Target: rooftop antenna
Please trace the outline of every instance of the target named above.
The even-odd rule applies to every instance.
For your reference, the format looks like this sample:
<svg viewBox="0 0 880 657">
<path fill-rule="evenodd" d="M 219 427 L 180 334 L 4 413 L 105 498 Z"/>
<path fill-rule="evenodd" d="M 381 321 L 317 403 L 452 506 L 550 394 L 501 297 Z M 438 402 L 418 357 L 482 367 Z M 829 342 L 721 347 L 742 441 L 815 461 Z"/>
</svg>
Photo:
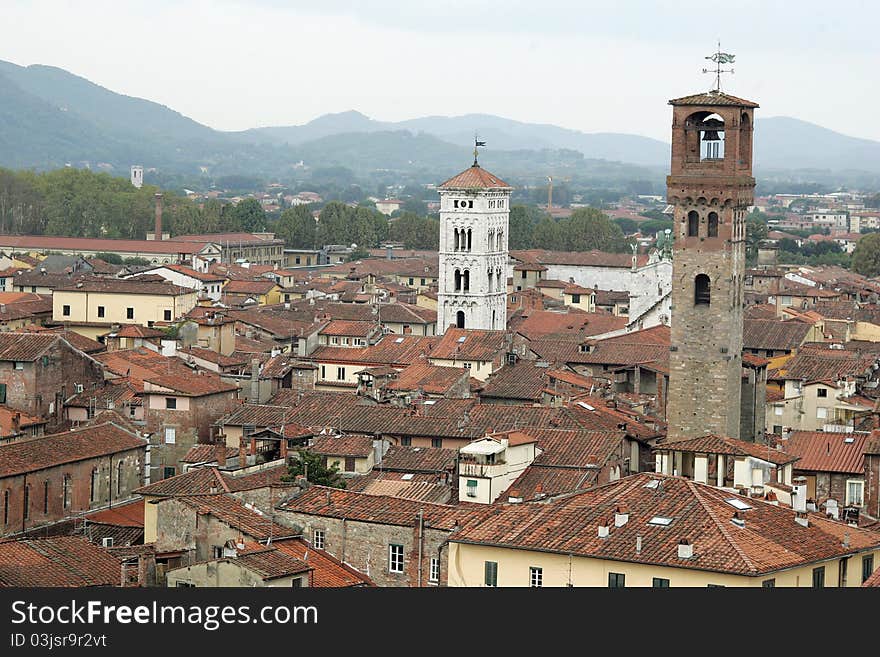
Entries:
<svg viewBox="0 0 880 657">
<path fill-rule="evenodd" d="M 712 55 L 704 58 L 715 62 L 715 69 L 702 68 L 702 73 L 714 73 L 716 77 L 715 83 L 715 87 L 712 91 L 719 93 L 721 92 L 721 73 L 734 73 L 734 69 L 721 69 L 722 65 L 734 63 L 735 55 L 729 53 L 725 53 L 721 51 L 720 39 L 717 46 L 718 50 Z"/>
<path fill-rule="evenodd" d="M 473 167 L 479 167 L 478 160 L 478 147 L 485 147 L 486 143 L 485 141 L 480 141 L 477 133 L 475 131 L 474 146 L 474 160 Z"/>
</svg>

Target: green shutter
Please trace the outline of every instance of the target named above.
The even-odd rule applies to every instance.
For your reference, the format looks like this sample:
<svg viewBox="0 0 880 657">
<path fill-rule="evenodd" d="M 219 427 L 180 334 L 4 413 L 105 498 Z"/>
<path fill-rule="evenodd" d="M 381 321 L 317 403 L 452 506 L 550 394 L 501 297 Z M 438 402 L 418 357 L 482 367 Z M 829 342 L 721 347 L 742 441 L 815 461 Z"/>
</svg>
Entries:
<svg viewBox="0 0 880 657">
<path fill-rule="evenodd" d="M 485 585 L 491 587 L 497 587 L 497 569 L 498 565 L 497 562 L 485 561 Z"/>
</svg>

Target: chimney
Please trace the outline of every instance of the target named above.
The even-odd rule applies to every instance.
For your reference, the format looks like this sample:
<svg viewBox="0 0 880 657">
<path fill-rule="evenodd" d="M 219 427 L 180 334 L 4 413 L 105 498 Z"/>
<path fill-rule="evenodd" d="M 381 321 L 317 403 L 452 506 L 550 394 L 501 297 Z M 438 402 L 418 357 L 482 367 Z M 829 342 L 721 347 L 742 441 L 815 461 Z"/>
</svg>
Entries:
<svg viewBox="0 0 880 657">
<path fill-rule="evenodd" d="M 795 522 L 804 527 L 809 527 L 809 522 L 807 514 L 805 511 L 796 511 Z"/>
<path fill-rule="evenodd" d="M 21 416 L 20 412 L 15 412 L 12 417 L 12 434 L 16 435 L 20 433 L 20 422 Z"/>
<path fill-rule="evenodd" d="M 608 518 L 602 521 L 601 521 L 598 527 L 598 538 L 607 538 L 610 533 L 610 529 L 613 522 L 612 518 Z"/>
<path fill-rule="evenodd" d="M 628 522 L 629 514 L 628 508 L 624 505 L 618 505 L 615 510 L 614 521 L 615 527 L 620 527 L 624 525 Z"/>
<path fill-rule="evenodd" d="M 792 508 L 797 512 L 806 512 L 806 501 L 807 491 L 806 478 L 802 476 L 793 478 L 792 483 L 792 489 L 791 498 Z"/>
<path fill-rule="evenodd" d="M 242 468 L 246 467 L 247 463 L 247 444 L 248 440 L 246 436 L 242 435 L 240 439 L 239 446 L 239 467 Z"/>
<path fill-rule="evenodd" d="M 745 521 L 738 511 L 733 514 L 732 523 L 737 526 L 743 528 L 745 527 Z"/>
<path fill-rule="evenodd" d="M 260 390 L 259 389 L 259 383 L 260 361 L 256 358 L 252 358 L 251 363 L 251 379 L 250 383 L 251 387 L 250 392 L 250 401 L 255 404 L 259 403 Z"/>
<path fill-rule="evenodd" d="M 509 492 L 508 503 L 519 503 L 523 502 L 523 498 L 519 490 L 514 489 Z"/>
<path fill-rule="evenodd" d="M 636 540 L 636 554 L 641 554 L 642 548 L 642 537 L 641 535 L 637 535 Z"/>
<path fill-rule="evenodd" d="M 541 483 L 538 483 L 535 487 L 534 493 L 535 497 L 535 499 L 542 499 L 547 496 L 546 495 L 543 491 L 543 487 Z"/>
<path fill-rule="evenodd" d="M 162 209 L 163 197 L 162 193 L 155 193 L 155 225 L 154 229 L 155 233 L 154 239 L 160 241 L 162 240 Z"/>
<path fill-rule="evenodd" d="M 679 541 L 678 548 L 678 557 L 681 559 L 689 559 L 693 557 L 693 546 L 685 537 Z"/>
<path fill-rule="evenodd" d="M 226 467 L 226 456 L 227 450 L 224 436 L 218 434 L 215 446 L 215 459 L 219 467 L 223 468 Z"/>
</svg>

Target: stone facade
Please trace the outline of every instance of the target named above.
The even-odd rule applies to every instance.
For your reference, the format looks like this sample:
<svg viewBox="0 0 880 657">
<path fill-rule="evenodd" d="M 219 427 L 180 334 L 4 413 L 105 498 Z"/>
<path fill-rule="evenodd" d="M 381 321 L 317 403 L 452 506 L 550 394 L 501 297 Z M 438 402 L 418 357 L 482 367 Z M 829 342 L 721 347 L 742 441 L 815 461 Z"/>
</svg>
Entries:
<svg viewBox="0 0 880 657">
<path fill-rule="evenodd" d="M 393 587 L 412 587 L 434 585 L 446 586 L 448 567 L 448 549 L 447 542 L 450 532 L 425 526 L 422 538 L 421 568 L 421 580 L 419 580 L 419 519 L 414 517 L 412 526 L 403 526 L 355 521 L 276 509 L 275 520 L 291 522 L 303 527 L 303 536 L 309 541 L 313 540 L 315 529 L 324 531 L 324 548 L 329 554 L 369 576 L 378 586 Z M 403 573 L 389 572 L 390 545 L 402 545 L 404 552 Z M 439 559 L 440 573 L 438 582 L 429 582 L 431 558 Z"/>
<path fill-rule="evenodd" d="M 667 177 L 668 202 L 674 206 L 675 249 L 673 263 L 670 374 L 668 403 L 669 441 L 687 439 L 711 433 L 736 438 L 740 436 L 743 312 L 745 260 L 745 214 L 752 203 L 755 181 L 752 176 L 751 147 L 754 104 L 722 94 L 710 93 L 673 101 L 672 159 L 671 175 Z M 723 125 L 709 123 L 715 115 L 721 118 Z M 707 143 L 720 150 L 704 151 Z M 724 141 L 712 141 L 713 133 Z"/>
<path fill-rule="evenodd" d="M 466 186 L 453 181 L 464 179 L 465 172 L 440 188 L 440 233 L 438 311 L 436 333 L 441 336 L 450 325 L 475 329 L 504 330 L 506 326 L 509 206 L 511 187 L 486 188 Z"/>
</svg>

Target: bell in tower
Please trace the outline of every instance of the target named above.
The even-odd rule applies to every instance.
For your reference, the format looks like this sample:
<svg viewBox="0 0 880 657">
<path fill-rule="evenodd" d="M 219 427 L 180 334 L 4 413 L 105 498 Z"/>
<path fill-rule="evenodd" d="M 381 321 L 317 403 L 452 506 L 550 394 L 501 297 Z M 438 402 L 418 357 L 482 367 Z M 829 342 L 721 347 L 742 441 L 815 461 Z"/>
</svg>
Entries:
<svg viewBox="0 0 880 657">
<path fill-rule="evenodd" d="M 708 118 L 703 121 L 701 126 L 702 132 L 703 153 L 701 159 L 706 160 L 716 160 L 723 159 L 723 140 L 724 122 L 717 118 Z"/>
</svg>

